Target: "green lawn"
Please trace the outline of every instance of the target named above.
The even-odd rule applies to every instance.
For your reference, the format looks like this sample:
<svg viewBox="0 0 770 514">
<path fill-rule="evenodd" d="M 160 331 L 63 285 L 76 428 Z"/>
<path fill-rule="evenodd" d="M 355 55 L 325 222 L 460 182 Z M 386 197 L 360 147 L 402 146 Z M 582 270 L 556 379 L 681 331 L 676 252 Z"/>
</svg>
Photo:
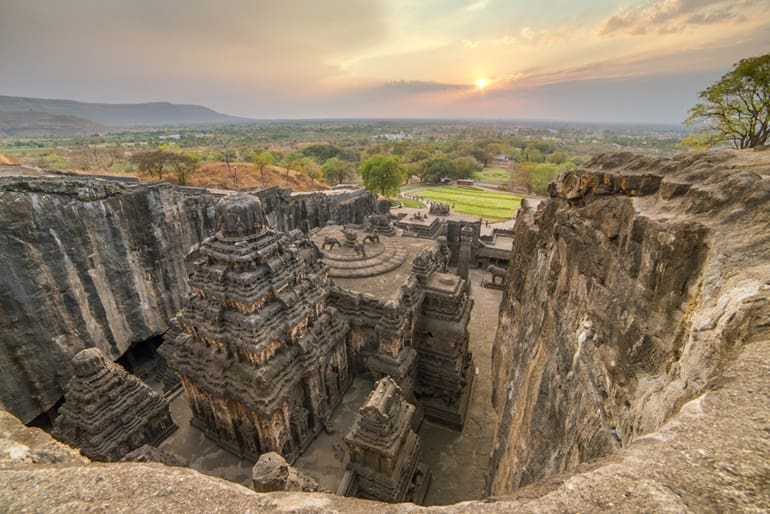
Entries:
<svg viewBox="0 0 770 514">
<path fill-rule="evenodd" d="M 421 209 L 427 207 L 422 202 L 402 197 L 403 198 L 393 199 L 392 201 L 400 202 L 405 207 L 413 208 L 417 208 Z"/>
<path fill-rule="evenodd" d="M 474 180 L 493 183 L 506 183 L 511 181 L 511 170 L 502 168 L 486 168 L 480 171 L 474 172 L 473 177 Z"/>
<path fill-rule="evenodd" d="M 413 195 L 418 195 L 422 198 L 449 204 L 454 204 L 453 210 L 460 213 L 475 215 L 485 218 L 497 220 L 509 219 L 520 206 L 521 198 L 511 194 L 493 191 L 471 186 L 441 186 L 409 191 Z"/>
</svg>

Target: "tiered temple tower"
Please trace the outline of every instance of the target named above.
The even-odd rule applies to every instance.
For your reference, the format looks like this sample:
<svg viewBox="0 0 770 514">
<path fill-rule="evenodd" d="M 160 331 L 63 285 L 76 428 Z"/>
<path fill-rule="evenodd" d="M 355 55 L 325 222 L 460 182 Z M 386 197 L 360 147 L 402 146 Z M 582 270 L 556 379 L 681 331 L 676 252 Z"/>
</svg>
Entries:
<svg viewBox="0 0 770 514">
<path fill-rule="evenodd" d="M 255 459 L 264 452 L 275 451 L 291 462 L 301 453 L 323 426 L 351 381 L 348 324 L 336 310 L 327 306 L 327 268 L 318 259 L 318 250 L 298 231 L 287 234 L 265 228 L 259 199 L 247 194 L 235 194 L 222 199 L 217 206 L 218 233 L 206 240 L 192 256 L 194 270 L 190 278 L 191 293 L 176 320 L 175 334 L 160 350 L 180 377 L 193 413 L 192 423 L 221 445 L 235 453 Z"/>
<path fill-rule="evenodd" d="M 350 454 L 348 469 L 353 475 L 350 488 L 347 492 L 359 497 L 391 502 L 412 501 L 419 504 L 423 500 L 430 478 L 428 468 L 419 462 L 422 454 L 420 438 L 412 428 L 412 419 L 415 414 L 415 407 L 406 401 L 400 388 L 391 377 L 383 377 L 360 410 L 346 438 Z"/>
<path fill-rule="evenodd" d="M 54 424 L 52 435 L 72 446 L 81 449 L 82 453 L 92 459 L 102 461 L 117 461 L 129 452 L 147 444 L 156 445 L 177 428 L 171 418 L 167 401 L 141 381 L 110 360 L 97 348 L 88 348 L 77 353 L 72 360 L 74 375 L 66 387 L 64 403 Z"/>
</svg>

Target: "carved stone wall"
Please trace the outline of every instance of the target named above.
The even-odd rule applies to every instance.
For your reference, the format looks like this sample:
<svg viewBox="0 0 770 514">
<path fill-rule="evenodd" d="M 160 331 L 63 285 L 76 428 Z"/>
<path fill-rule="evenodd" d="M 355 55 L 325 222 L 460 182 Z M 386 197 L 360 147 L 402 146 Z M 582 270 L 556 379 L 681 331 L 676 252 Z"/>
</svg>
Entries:
<svg viewBox="0 0 770 514">
<path fill-rule="evenodd" d="M 224 198 L 217 205 L 218 232 L 199 247 L 190 282 L 191 292 L 177 318 L 173 337 L 160 348 L 170 366 L 179 374 L 193 413 L 192 422 L 224 447 L 236 453 L 256 459 L 262 453 L 273 450 L 292 461 L 319 431 L 351 381 L 348 341 L 349 326 L 336 310 L 326 306 L 326 268 L 318 259 L 317 248 L 298 231 L 287 234 L 266 228 L 260 202 L 255 196 L 240 194 Z"/>
<path fill-rule="evenodd" d="M 429 477 L 427 468 L 418 466 L 422 453 L 420 438 L 412 428 L 412 419 L 415 414 L 415 407 L 407 402 L 402 391 L 389 376 L 380 380 L 360 410 L 345 439 L 351 453 L 348 467 L 354 475 L 353 483 L 354 496 L 391 502 L 414 501 L 418 503 L 422 500 Z"/>
<path fill-rule="evenodd" d="M 103 461 L 117 461 L 130 452 L 146 444 L 156 445 L 177 428 L 171 418 L 167 401 L 134 376 L 129 374 L 120 366 L 112 362 L 97 347 L 80 351 L 72 360 L 74 375 L 66 387 L 65 402 L 54 425 L 53 432 L 55 437 L 79 449 L 90 458 Z"/>
</svg>

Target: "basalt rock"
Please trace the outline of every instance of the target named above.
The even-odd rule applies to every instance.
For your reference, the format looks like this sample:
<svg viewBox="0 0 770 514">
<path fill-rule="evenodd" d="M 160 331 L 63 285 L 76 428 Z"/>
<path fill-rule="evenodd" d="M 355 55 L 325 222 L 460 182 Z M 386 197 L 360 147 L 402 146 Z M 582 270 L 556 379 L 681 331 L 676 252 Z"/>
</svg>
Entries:
<svg viewBox="0 0 770 514">
<path fill-rule="evenodd" d="M 654 431 L 685 402 L 701 394 L 741 344 L 751 340 L 769 318 L 768 296 L 770 243 L 766 235 L 770 215 L 770 185 L 767 162 L 746 153 L 716 152 L 684 155 L 673 159 L 656 159 L 623 154 L 602 155 L 550 185 L 551 197 L 536 209 L 525 205 L 516 216 L 513 247 L 493 356 L 493 400 L 499 416 L 495 446 L 490 460 L 489 487 L 491 494 L 505 494 L 548 475 L 572 469 L 579 464 L 615 452 L 643 434 Z"/>
<path fill-rule="evenodd" d="M 117 359 L 133 342 L 166 332 L 168 319 L 180 308 L 186 279 L 183 261 L 187 248 L 201 240 L 213 226 L 213 203 L 209 195 L 183 193 L 169 186 L 138 187 L 132 188 L 113 182 L 61 178 L 51 179 L 6 179 L 0 181 L 0 359 L 4 372 L 0 384 L 0 399 L 5 407 L 27 422 L 51 408 L 63 395 L 63 387 L 72 375 L 71 358 L 84 347 L 98 347 L 111 359 Z"/>
<path fill-rule="evenodd" d="M 81 449 L 82 453 L 92 459 L 103 461 L 117 461 L 128 453 L 146 444 L 157 444 L 177 428 L 171 418 L 168 402 L 137 378 L 129 374 L 120 366 L 112 362 L 96 347 L 80 351 L 72 360 L 74 375 L 66 387 L 65 400 L 53 427 L 53 435 L 64 442 Z"/>
<path fill-rule="evenodd" d="M 317 492 L 321 490 L 317 482 L 312 478 L 300 472 L 295 468 L 289 465 L 282 456 L 274 452 L 269 452 L 261 455 L 252 471 L 252 482 L 254 490 L 258 492 L 289 491 Z"/>
</svg>

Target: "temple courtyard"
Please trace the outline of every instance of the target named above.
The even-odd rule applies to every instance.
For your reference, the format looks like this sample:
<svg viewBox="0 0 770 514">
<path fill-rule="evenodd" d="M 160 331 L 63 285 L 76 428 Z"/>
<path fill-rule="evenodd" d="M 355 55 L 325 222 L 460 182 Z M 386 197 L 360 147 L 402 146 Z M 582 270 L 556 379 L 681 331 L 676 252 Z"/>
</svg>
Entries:
<svg viewBox="0 0 770 514">
<path fill-rule="evenodd" d="M 425 504 L 449 504 L 481 497 L 494 430 L 494 411 L 491 404 L 491 352 L 501 296 L 501 291 L 480 287 L 485 274 L 481 269 L 471 269 L 469 277 L 471 284 L 471 296 L 476 304 L 469 324 L 470 349 L 474 356 L 475 376 L 468 413 L 463 431 L 457 432 L 425 420 L 419 431 L 423 446 L 423 460 L 431 470 L 432 476 Z M 364 375 L 355 379 L 331 418 L 332 433 L 321 432 L 294 464 L 299 470 L 316 479 L 321 487 L 334 493 L 345 471 L 345 437 L 359 409 L 365 401 L 374 384 L 372 378 Z M 199 471 L 247 486 L 251 485 L 251 470 L 255 461 L 239 458 L 220 447 L 190 423 L 191 412 L 183 390 L 171 401 L 171 416 L 180 428 L 161 444 L 160 448 L 187 460 L 189 466 Z"/>
</svg>

